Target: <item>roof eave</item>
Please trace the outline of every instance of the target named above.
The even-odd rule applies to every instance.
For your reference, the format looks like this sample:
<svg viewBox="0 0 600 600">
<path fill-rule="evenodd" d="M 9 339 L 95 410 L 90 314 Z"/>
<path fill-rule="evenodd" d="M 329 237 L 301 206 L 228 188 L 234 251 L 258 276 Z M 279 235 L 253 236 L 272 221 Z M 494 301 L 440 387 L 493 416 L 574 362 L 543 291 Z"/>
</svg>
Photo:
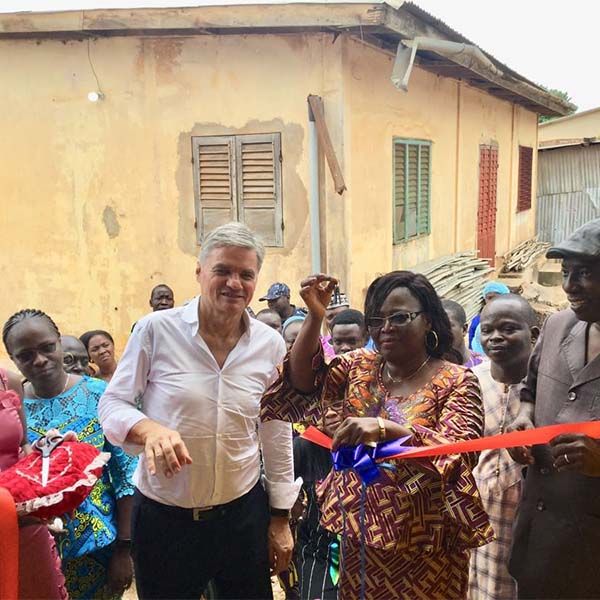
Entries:
<svg viewBox="0 0 600 600">
<path fill-rule="evenodd" d="M 400 40 L 422 36 L 466 43 L 472 43 L 434 17 L 409 2 L 396 9 L 382 2 L 367 3 L 306 3 L 190 7 L 182 8 L 145 8 L 71 11 L 47 13 L 24 13 L 0 14 L 0 38 L 44 38 L 81 39 L 92 36 L 144 36 L 286 33 L 296 33 L 322 31 L 350 34 L 371 41 L 392 53 Z M 459 79 L 502 99 L 520 104 L 529 110 L 548 116 L 561 116 L 569 113 L 572 106 L 535 85 L 500 63 L 489 54 L 486 55 L 504 72 L 501 77 L 479 71 L 471 64 L 445 60 L 427 53 L 418 53 L 420 66 L 439 75 Z"/>
</svg>

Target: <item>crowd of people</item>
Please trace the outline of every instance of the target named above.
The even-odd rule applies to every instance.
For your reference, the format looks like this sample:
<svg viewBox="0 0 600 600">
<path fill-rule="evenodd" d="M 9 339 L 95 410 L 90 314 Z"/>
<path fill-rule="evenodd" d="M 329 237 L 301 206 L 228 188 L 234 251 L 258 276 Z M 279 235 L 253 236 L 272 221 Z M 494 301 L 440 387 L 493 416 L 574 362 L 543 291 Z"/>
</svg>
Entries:
<svg viewBox="0 0 600 600">
<path fill-rule="evenodd" d="M 359 469 L 335 468 L 332 453 L 300 436 L 312 424 L 333 438 L 333 451 L 401 440 L 418 447 L 600 418 L 600 221 L 596 219 L 547 252 L 549 257 L 562 260 L 563 286 L 571 307 L 548 318 L 541 328 L 529 302 L 498 281 L 485 284 L 480 312 L 470 323 L 461 304 L 439 296 L 425 275 L 399 270 L 377 277 L 368 288 L 363 311 L 352 305 L 336 277 L 314 273 L 299 284 L 304 307 L 292 305 L 290 286 L 277 281 L 259 300 L 268 306 L 254 314 L 250 308 L 265 253 L 262 242 L 245 226 L 235 222 L 217 228 L 205 238 L 196 271 L 200 295 L 178 307 L 171 287 L 161 284 L 150 292 L 151 313 L 135 322 L 122 356 L 117 360 L 112 334 L 101 329 L 63 336 L 51 316 L 37 309 L 21 309 L 5 321 L 3 343 L 18 372 L 0 371 L 0 391 L 0 471 L 32 451 L 31 443 L 51 431 L 74 432 L 78 438 L 111 455 L 89 497 L 72 513 L 52 522 L 20 518 L 20 598 L 120 598 L 135 578 L 139 598 L 271 598 L 275 573 L 288 600 L 422 598 L 492 600 L 519 598 L 600 598 L 600 579 L 594 576 L 595 548 L 600 547 L 600 441 L 567 430 L 545 445 L 385 461 L 374 481 L 365 482 Z"/>
</svg>

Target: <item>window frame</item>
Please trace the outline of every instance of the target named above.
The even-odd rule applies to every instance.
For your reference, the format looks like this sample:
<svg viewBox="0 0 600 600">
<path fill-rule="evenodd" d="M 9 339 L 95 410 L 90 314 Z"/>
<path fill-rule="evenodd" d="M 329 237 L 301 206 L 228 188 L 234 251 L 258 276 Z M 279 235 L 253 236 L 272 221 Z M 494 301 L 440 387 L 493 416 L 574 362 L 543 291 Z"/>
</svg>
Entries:
<svg viewBox="0 0 600 600">
<path fill-rule="evenodd" d="M 397 245 L 429 235 L 431 231 L 431 186 L 433 142 L 431 140 L 408 138 L 393 136 L 392 141 L 392 206 L 393 228 L 393 244 Z M 416 233 L 408 236 L 408 215 L 405 211 L 404 220 L 404 232 L 397 231 L 397 224 L 396 212 L 401 206 L 407 209 L 409 188 L 407 175 L 408 171 L 409 155 L 409 147 L 417 147 L 418 151 L 417 158 L 417 196 Z M 425 230 L 420 230 L 420 217 L 423 204 L 421 197 L 421 147 L 427 147 L 429 151 L 427 182 L 427 195 L 424 204 L 427 214 L 427 225 Z M 403 205 L 397 205 L 396 200 L 397 191 L 396 182 L 396 148 L 399 144 L 405 147 L 404 160 L 405 176 Z"/>
</svg>

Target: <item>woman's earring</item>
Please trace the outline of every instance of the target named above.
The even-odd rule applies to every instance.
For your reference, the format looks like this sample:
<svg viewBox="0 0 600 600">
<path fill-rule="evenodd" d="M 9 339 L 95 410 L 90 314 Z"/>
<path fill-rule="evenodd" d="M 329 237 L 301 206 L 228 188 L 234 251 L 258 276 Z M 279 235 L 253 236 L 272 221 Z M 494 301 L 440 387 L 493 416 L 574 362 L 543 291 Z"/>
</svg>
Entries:
<svg viewBox="0 0 600 600">
<path fill-rule="evenodd" d="M 434 351 L 438 348 L 439 344 L 439 339 L 438 334 L 433 330 L 429 330 L 426 336 L 425 344 L 426 348 L 430 351 Z M 435 338 L 434 345 L 430 345 L 430 335 L 431 335 Z"/>
</svg>

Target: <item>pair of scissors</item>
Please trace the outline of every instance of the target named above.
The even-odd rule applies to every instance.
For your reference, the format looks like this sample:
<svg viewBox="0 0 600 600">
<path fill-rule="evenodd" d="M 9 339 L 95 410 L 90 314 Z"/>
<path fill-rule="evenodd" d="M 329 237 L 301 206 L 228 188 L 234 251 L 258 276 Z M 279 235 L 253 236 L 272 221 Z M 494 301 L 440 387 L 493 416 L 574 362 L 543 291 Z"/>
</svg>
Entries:
<svg viewBox="0 0 600 600">
<path fill-rule="evenodd" d="M 41 476 L 42 486 L 46 486 L 48 482 L 50 462 L 50 455 L 53 450 L 62 443 L 64 439 L 62 435 L 53 435 L 51 436 L 41 436 L 33 445 L 34 449 L 40 452 L 42 456 L 42 463 Z"/>
</svg>

